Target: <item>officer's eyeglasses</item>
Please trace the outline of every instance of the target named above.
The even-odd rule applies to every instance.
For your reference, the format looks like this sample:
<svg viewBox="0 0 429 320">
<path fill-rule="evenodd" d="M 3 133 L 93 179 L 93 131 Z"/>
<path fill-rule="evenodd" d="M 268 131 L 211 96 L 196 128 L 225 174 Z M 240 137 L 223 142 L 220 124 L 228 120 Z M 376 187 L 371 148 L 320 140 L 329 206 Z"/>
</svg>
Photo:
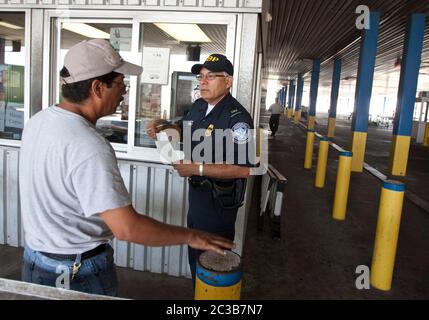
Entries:
<svg viewBox="0 0 429 320">
<path fill-rule="evenodd" d="M 112 83 L 116 83 L 117 84 L 121 87 L 123 92 L 127 93 L 129 91 L 130 85 L 128 84 L 126 84 L 122 81 L 112 81 Z"/>
<path fill-rule="evenodd" d="M 200 74 L 196 75 L 196 79 L 199 81 L 202 81 L 204 78 L 208 80 L 208 81 L 212 81 L 216 79 L 216 77 L 228 77 L 228 75 L 222 74 L 217 74 L 210 72 L 206 74 Z"/>
</svg>

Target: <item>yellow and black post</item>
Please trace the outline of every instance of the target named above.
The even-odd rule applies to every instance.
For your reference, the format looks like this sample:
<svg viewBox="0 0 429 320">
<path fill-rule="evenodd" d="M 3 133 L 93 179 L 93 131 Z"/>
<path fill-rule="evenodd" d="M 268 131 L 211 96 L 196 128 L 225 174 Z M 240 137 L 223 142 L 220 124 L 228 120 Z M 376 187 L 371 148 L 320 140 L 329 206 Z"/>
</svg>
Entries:
<svg viewBox="0 0 429 320">
<path fill-rule="evenodd" d="M 387 291 L 391 289 L 398 237 L 403 203 L 405 190 L 405 185 L 400 182 L 392 180 L 384 180 L 380 199 L 375 243 L 372 261 L 370 280 L 371 285 L 378 289 Z"/>
<path fill-rule="evenodd" d="M 227 251 L 224 256 L 210 251 L 206 251 L 200 255 L 197 261 L 195 288 L 195 300 L 240 300 L 241 292 L 241 280 L 242 276 L 241 265 L 241 259 L 239 255 L 231 251 Z"/>
<path fill-rule="evenodd" d="M 320 137 L 318 156 L 316 171 L 315 182 L 315 187 L 319 188 L 323 188 L 325 184 L 326 173 L 327 167 L 328 154 L 329 146 L 329 141 L 326 137 L 322 137 L 321 139 Z"/>
<path fill-rule="evenodd" d="M 333 211 L 332 215 L 334 219 L 339 220 L 345 220 L 346 214 L 347 205 L 349 188 L 350 182 L 351 170 L 352 156 L 352 152 L 344 151 L 339 153 L 339 160 L 334 200 Z"/>
<path fill-rule="evenodd" d="M 313 130 L 308 130 L 307 133 L 306 148 L 305 153 L 304 168 L 307 169 L 311 169 L 312 165 L 313 152 L 314 146 L 314 141 L 315 131 Z"/>
</svg>

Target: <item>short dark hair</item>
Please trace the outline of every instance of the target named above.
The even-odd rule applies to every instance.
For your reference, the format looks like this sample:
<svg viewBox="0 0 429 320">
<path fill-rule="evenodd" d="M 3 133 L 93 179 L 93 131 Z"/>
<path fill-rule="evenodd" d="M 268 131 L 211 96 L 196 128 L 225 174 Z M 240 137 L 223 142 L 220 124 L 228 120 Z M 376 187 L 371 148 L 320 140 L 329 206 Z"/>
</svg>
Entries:
<svg viewBox="0 0 429 320">
<path fill-rule="evenodd" d="M 116 72 L 112 71 L 112 72 L 101 76 L 69 84 L 65 83 L 61 85 L 62 96 L 68 100 L 74 103 L 80 103 L 88 99 L 91 86 L 94 80 L 98 80 L 106 84 L 110 88 L 114 79 L 120 74 Z M 63 78 L 70 76 L 69 72 L 66 67 L 63 67 L 60 72 L 60 76 Z"/>
</svg>

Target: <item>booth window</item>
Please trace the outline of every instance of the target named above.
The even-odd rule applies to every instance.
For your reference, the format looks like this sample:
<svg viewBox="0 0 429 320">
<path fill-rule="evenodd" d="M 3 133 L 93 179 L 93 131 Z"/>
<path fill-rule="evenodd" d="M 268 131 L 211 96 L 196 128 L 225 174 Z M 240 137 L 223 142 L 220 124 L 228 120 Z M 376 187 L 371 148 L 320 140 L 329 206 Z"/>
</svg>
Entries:
<svg viewBox="0 0 429 320">
<path fill-rule="evenodd" d="M 20 140 L 21 138 L 24 125 L 24 83 L 25 49 L 25 13 L 0 12 L 0 139 Z"/>
<path fill-rule="evenodd" d="M 142 57 L 143 74 L 140 78 L 137 93 L 135 135 L 135 146 L 142 147 L 155 147 L 154 141 L 147 136 L 145 129 L 147 122 L 158 117 L 175 123 L 179 122 L 190 109 L 192 104 L 199 96 L 198 81 L 190 71 L 193 64 L 204 61 L 212 53 L 225 54 L 226 48 L 227 25 L 211 24 L 163 23 L 142 23 L 140 33 L 140 44 L 139 51 Z"/>
<path fill-rule="evenodd" d="M 131 50 L 132 24 L 88 23 L 68 21 L 61 24 L 61 31 L 60 58 L 59 56 L 60 69 L 63 66 L 64 58 L 70 47 L 82 41 L 97 38 L 107 39 L 125 60 L 130 60 Z M 118 106 L 115 113 L 101 118 L 97 121 L 96 126 L 97 131 L 112 143 L 127 144 L 128 126 L 129 89 Z M 124 80 L 126 86 L 129 87 L 129 76 L 126 76 Z M 58 88 L 60 103 L 62 99 L 61 88 Z"/>
</svg>

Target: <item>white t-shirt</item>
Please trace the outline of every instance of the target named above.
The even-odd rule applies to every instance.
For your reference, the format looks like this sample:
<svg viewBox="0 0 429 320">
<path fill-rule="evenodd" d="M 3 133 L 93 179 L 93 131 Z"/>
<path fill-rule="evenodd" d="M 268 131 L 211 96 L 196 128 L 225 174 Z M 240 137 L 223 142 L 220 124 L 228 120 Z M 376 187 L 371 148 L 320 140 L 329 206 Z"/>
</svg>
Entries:
<svg viewBox="0 0 429 320">
<path fill-rule="evenodd" d="M 215 106 L 215 105 L 208 104 L 208 107 L 206 112 L 206 116 L 212 111 Z"/>
<path fill-rule="evenodd" d="M 272 114 L 281 114 L 283 109 L 282 108 L 279 103 L 273 103 L 269 108 L 268 110 L 271 111 Z"/>
<path fill-rule="evenodd" d="M 62 254 L 75 254 L 85 252 L 112 239 L 113 235 L 98 213 L 132 204 L 119 170 L 115 154 L 109 142 L 96 132 L 95 126 L 81 116 L 58 107 L 53 106 L 38 113 L 28 121 L 24 129 L 20 154 L 20 170 L 19 181 L 22 217 L 26 243 L 32 250 Z"/>
</svg>

